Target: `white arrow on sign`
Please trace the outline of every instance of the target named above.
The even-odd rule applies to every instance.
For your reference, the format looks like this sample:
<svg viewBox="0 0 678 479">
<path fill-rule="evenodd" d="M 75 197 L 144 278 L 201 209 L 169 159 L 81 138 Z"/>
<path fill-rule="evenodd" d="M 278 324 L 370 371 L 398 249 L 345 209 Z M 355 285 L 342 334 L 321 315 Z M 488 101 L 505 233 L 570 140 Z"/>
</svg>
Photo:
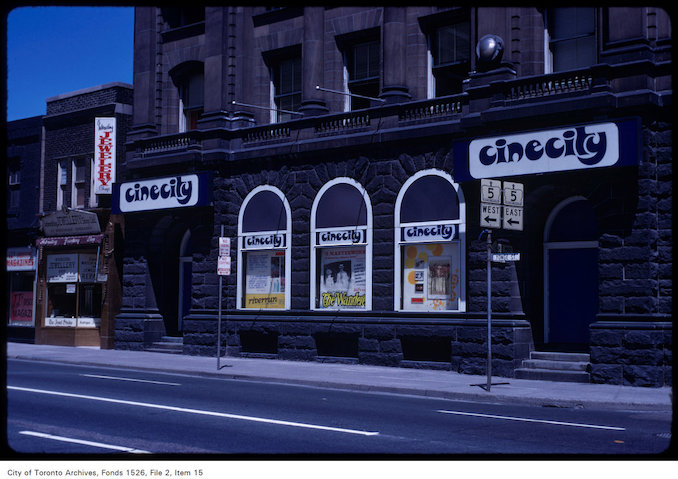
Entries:
<svg viewBox="0 0 678 479">
<path fill-rule="evenodd" d="M 501 219 L 502 207 L 498 205 L 481 203 L 480 214 L 480 222 L 481 226 L 492 228 L 501 228 Z"/>
<path fill-rule="evenodd" d="M 523 229 L 523 208 L 520 207 L 504 206 L 503 217 L 503 228 L 511 230 L 522 231 Z"/>
</svg>

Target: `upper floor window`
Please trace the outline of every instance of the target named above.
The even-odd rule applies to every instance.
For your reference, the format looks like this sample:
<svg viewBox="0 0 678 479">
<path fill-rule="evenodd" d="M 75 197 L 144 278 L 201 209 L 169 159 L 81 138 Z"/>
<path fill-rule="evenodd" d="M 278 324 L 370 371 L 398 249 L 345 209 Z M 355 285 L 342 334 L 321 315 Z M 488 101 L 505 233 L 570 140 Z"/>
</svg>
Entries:
<svg viewBox="0 0 678 479">
<path fill-rule="evenodd" d="M 64 206 L 68 206 L 64 203 L 66 195 L 66 190 L 68 186 L 68 172 L 69 168 L 68 164 L 66 160 L 58 161 L 57 168 L 57 189 L 56 208 L 60 209 Z"/>
<path fill-rule="evenodd" d="M 596 9 L 591 7 L 566 7 L 562 8 L 554 8 L 546 10 L 546 39 L 548 46 L 546 53 L 545 66 L 546 73 L 570 70 L 586 67 L 597 63 L 596 22 Z"/>
<path fill-rule="evenodd" d="M 172 29 L 205 21 L 205 7 L 182 7 L 180 8 L 162 8 L 162 14 L 164 19 L 168 25 Z"/>
<path fill-rule="evenodd" d="M 432 30 L 429 36 L 430 72 L 428 97 L 437 97 L 461 93 L 463 80 L 468 77 L 470 69 L 471 44 L 470 39 L 470 22 L 463 21 L 438 27 Z"/>
<path fill-rule="evenodd" d="M 21 177 L 20 162 L 16 161 L 10 164 L 8 171 L 8 208 L 18 208 L 20 205 L 20 195 Z"/>
<path fill-rule="evenodd" d="M 380 43 L 377 39 L 353 44 L 347 47 L 344 53 L 345 57 L 345 79 L 346 89 L 349 93 L 361 96 L 351 96 L 346 109 L 354 110 L 366 108 L 370 107 L 370 99 L 361 97 L 370 97 L 374 98 L 378 97 L 380 90 Z"/>
<path fill-rule="evenodd" d="M 296 116 L 286 111 L 298 111 L 301 105 L 301 56 L 295 56 L 277 62 L 271 66 L 271 85 L 272 115 L 271 122 L 281 122 L 290 120 Z"/>
<path fill-rule="evenodd" d="M 204 110 L 204 72 L 202 63 L 196 62 L 189 62 L 188 64 L 184 64 L 170 72 L 178 91 L 179 103 L 179 108 L 178 129 L 180 133 L 197 129 L 197 123 Z"/>
<path fill-rule="evenodd" d="M 84 208 L 85 206 L 86 189 L 87 179 L 87 165 L 84 159 L 77 159 L 72 161 L 72 170 L 73 172 L 72 176 L 71 195 L 72 193 L 71 203 L 74 208 Z"/>
</svg>

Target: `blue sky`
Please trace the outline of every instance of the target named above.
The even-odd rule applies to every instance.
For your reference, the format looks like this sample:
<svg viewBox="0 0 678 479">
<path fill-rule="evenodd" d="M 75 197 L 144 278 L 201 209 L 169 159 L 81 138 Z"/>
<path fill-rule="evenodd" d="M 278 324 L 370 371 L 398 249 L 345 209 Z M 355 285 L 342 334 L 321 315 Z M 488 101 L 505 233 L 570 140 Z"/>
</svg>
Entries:
<svg viewBox="0 0 678 479">
<path fill-rule="evenodd" d="M 134 9 L 126 7 L 20 7 L 9 12 L 7 19 L 7 121 L 46 114 L 45 100 L 50 97 L 114 81 L 132 84 L 133 30 Z"/>
</svg>

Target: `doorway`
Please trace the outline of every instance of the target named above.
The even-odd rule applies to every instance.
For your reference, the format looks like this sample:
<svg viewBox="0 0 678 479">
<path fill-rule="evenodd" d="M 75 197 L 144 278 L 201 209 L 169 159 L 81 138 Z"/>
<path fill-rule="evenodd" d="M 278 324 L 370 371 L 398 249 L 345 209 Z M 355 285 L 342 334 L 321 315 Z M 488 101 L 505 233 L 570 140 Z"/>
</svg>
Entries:
<svg viewBox="0 0 678 479">
<path fill-rule="evenodd" d="M 593 209 L 585 197 L 571 197 L 557 204 L 547 219 L 544 236 L 544 343 L 551 349 L 574 351 L 586 349 L 590 341 L 589 325 L 593 322 L 598 311 L 598 238 L 597 223 Z"/>
<path fill-rule="evenodd" d="M 191 233 L 188 229 L 184 235 L 181 242 L 179 251 L 178 286 L 177 323 L 177 329 L 180 336 L 183 332 L 183 318 L 189 314 L 191 306 L 192 290 L 192 256 Z"/>
</svg>

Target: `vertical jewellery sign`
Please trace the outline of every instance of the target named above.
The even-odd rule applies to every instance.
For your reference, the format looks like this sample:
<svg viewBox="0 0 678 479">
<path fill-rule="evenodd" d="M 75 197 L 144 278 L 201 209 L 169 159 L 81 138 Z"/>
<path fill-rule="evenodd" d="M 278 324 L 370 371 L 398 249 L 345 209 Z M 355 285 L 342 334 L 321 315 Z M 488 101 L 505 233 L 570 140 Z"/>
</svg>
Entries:
<svg viewBox="0 0 678 479">
<path fill-rule="evenodd" d="M 112 194 L 112 186 L 115 181 L 116 171 L 116 118 L 112 118 L 96 117 L 95 122 L 94 157 L 93 171 L 94 191 L 95 194 Z"/>
</svg>

